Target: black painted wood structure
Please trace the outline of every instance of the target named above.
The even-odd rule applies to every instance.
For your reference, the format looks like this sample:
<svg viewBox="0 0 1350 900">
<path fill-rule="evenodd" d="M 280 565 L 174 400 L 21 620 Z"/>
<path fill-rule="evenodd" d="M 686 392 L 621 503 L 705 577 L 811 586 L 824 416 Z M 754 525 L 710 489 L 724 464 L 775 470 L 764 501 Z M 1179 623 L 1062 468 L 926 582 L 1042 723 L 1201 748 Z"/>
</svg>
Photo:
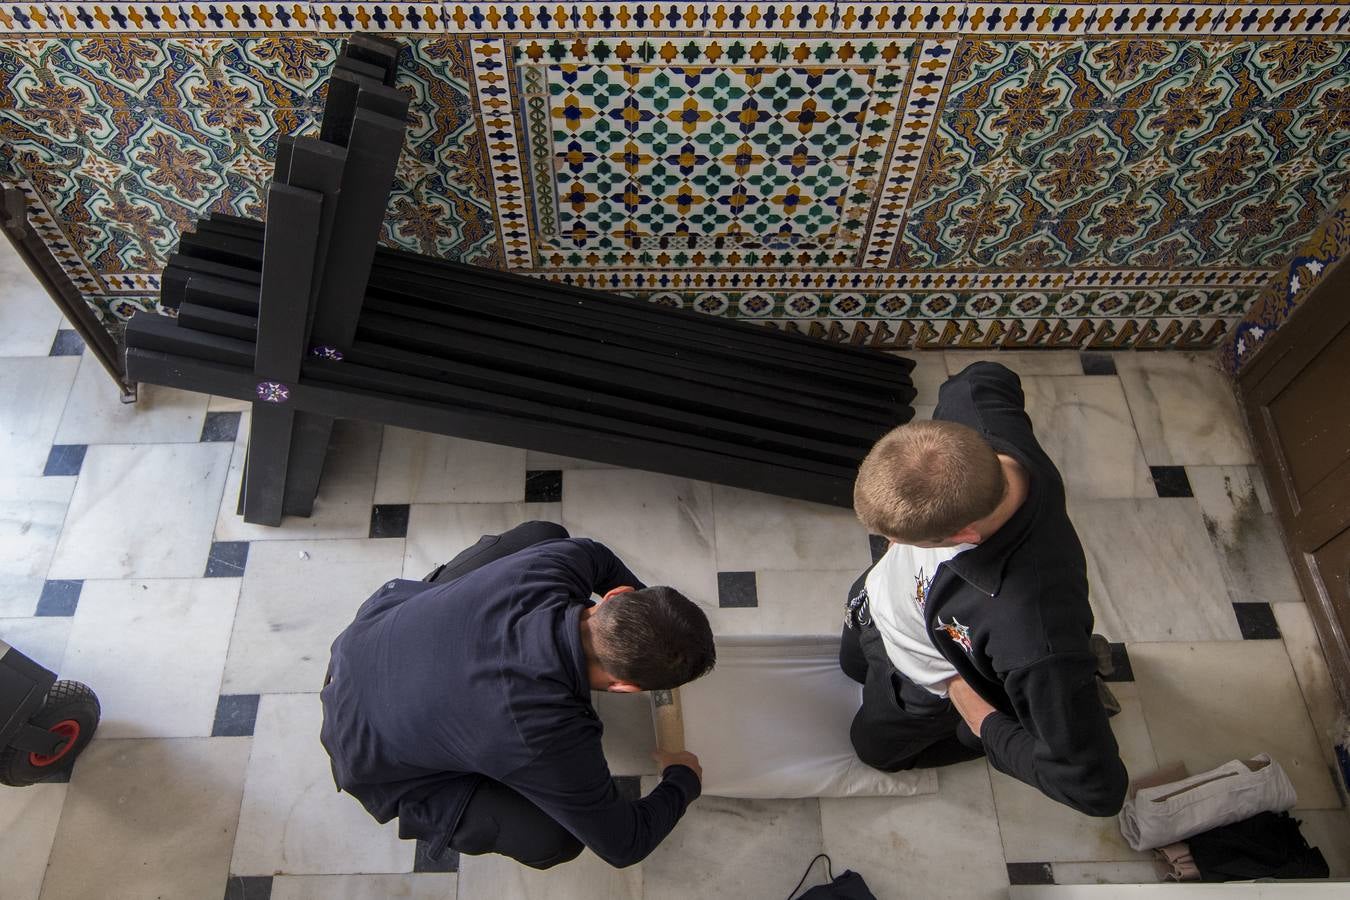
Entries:
<svg viewBox="0 0 1350 900">
<path fill-rule="evenodd" d="M 253 423 L 239 508 L 247 521 L 275 525 L 286 515 L 310 515 L 334 418 L 354 418 L 706 480 L 791 497 L 848 507 L 856 467 L 878 436 L 913 417 L 912 360 L 592 291 L 376 246 L 408 115 L 408 98 L 392 87 L 398 51 L 394 43 L 361 36 L 343 49 L 331 81 L 319 137 L 282 141 L 264 224 L 233 216 L 209 215 L 183 237 L 162 278 L 161 303 L 178 317 L 137 315 L 127 329 L 127 367 L 132 379 L 253 400 Z"/>
</svg>

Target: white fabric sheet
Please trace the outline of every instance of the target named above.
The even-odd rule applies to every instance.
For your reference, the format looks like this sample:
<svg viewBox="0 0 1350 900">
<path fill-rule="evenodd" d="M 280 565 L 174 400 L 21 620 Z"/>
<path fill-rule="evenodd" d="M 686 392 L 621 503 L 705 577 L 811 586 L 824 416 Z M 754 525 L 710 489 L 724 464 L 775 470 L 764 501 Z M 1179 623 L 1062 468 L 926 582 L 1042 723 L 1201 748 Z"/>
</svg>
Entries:
<svg viewBox="0 0 1350 900">
<path fill-rule="evenodd" d="M 686 748 L 698 755 L 704 771 L 704 794 L 742 798 L 783 798 L 912 795 L 937 792 L 937 777 L 933 770 L 886 774 L 859 762 L 849 741 L 849 727 L 861 701 L 861 687 L 838 668 L 838 637 L 718 637 L 716 670 L 681 689 Z"/>
</svg>

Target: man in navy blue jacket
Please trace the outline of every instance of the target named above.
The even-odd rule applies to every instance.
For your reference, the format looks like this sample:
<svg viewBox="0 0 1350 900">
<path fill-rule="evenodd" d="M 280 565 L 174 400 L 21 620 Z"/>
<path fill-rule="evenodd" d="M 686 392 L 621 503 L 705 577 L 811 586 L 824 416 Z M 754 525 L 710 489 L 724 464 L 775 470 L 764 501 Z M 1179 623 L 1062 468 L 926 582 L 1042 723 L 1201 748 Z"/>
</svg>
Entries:
<svg viewBox="0 0 1350 900">
<path fill-rule="evenodd" d="M 861 465 L 854 492 L 855 511 L 868 530 L 890 539 L 890 549 L 851 590 L 841 648 L 841 668 L 864 686 L 863 701 L 850 731 L 861 760 L 885 771 L 940 766 L 986 755 L 995 768 L 1090 816 L 1111 816 L 1120 810 L 1128 782 L 1098 685 L 1084 552 L 1067 513 L 1063 480 L 1034 435 L 1018 376 L 999 364 L 979 361 L 944 383 L 932 421 L 903 425 L 881 439 Z"/>
<path fill-rule="evenodd" d="M 601 748 L 602 726 L 591 704 L 591 690 L 626 692 L 677 687 L 708 672 L 716 661 L 711 629 L 701 609 L 670 587 L 645 587 L 606 547 L 594 541 L 570 538 L 561 525 L 531 522 L 481 541 L 420 581 L 391 580 L 361 606 L 353 623 L 335 640 L 322 698 L 324 713 L 321 740 L 331 757 L 335 781 L 382 823 L 398 816 L 400 837 L 428 840 L 433 857 L 449 846 L 465 854 L 497 852 L 539 869 L 574 859 L 586 846 L 615 867 L 639 862 L 664 839 L 701 790 L 701 769 L 693 753 L 655 753 L 663 779 L 645 799 L 625 800 L 614 784 Z"/>
</svg>

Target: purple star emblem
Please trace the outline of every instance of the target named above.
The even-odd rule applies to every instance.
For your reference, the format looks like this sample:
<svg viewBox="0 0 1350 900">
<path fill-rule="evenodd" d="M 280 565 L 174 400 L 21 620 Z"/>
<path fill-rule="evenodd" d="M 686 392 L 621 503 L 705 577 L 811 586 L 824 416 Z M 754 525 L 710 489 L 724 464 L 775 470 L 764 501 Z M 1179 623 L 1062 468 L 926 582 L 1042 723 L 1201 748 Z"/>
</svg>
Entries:
<svg viewBox="0 0 1350 900">
<path fill-rule="evenodd" d="M 285 402 L 289 396 L 289 389 L 285 384 L 270 382 L 261 382 L 257 385 L 256 392 L 258 399 L 265 402 L 278 403 Z"/>
</svg>

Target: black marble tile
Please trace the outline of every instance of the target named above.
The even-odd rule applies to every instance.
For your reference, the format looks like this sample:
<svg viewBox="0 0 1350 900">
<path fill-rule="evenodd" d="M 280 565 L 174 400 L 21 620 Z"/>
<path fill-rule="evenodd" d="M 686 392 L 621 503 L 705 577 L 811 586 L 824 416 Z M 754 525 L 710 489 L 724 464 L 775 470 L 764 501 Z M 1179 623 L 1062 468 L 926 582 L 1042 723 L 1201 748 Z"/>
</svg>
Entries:
<svg viewBox="0 0 1350 900">
<path fill-rule="evenodd" d="M 219 695 L 211 737 L 229 736 L 253 736 L 260 696 L 256 694 Z"/>
<path fill-rule="evenodd" d="M 560 502 L 562 498 L 562 470 L 533 470 L 526 472 L 525 491 L 525 502 Z"/>
<path fill-rule="evenodd" d="M 370 538 L 401 538 L 406 537 L 409 522 L 410 506 L 406 504 L 384 504 L 372 506 L 372 510 L 369 535 Z"/>
<path fill-rule="evenodd" d="M 1282 635 L 1270 604 L 1262 602 L 1238 602 L 1233 605 L 1243 639 L 1280 639 Z"/>
<path fill-rule="evenodd" d="M 1012 885 L 1047 885 L 1054 884 L 1052 867 L 1050 863 L 1040 862 L 1017 862 L 1006 864 L 1009 882 Z"/>
<path fill-rule="evenodd" d="M 224 900 L 271 900 L 273 876 L 245 876 L 229 875 L 224 895 Z"/>
<path fill-rule="evenodd" d="M 1161 498 L 1192 497 L 1193 493 L 1184 466 L 1151 466 L 1150 470 L 1157 494 Z"/>
<path fill-rule="evenodd" d="M 1135 680 L 1130 659 L 1124 643 L 1111 643 L 1110 646 L 1113 671 L 1111 675 L 1102 679 L 1107 682 L 1131 682 Z"/>
<path fill-rule="evenodd" d="M 245 572 L 249 550 L 249 541 L 227 541 L 225 542 L 213 542 L 210 549 L 204 577 L 242 577 Z"/>
<path fill-rule="evenodd" d="M 874 563 L 880 559 L 889 550 L 890 544 L 888 540 L 882 536 L 869 534 L 869 547 L 871 558 Z"/>
<path fill-rule="evenodd" d="M 444 849 L 440 857 L 434 858 L 429 855 L 430 843 L 418 838 L 416 845 L 413 872 L 418 873 L 434 873 L 457 872 L 459 865 L 459 852 L 448 847 Z"/>
<path fill-rule="evenodd" d="M 85 347 L 84 341 L 76 331 L 69 329 L 59 329 L 56 333 L 55 338 L 49 352 L 49 356 L 78 356 L 83 354 Z"/>
<path fill-rule="evenodd" d="M 233 442 L 236 438 L 241 417 L 241 412 L 207 412 L 200 438 L 200 442 Z"/>
<path fill-rule="evenodd" d="M 641 776 L 615 776 L 614 780 L 619 795 L 624 799 L 631 802 L 635 802 L 641 799 Z"/>
<path fill-rule="evenodd" d="M 1101 353 L 1084 352 L 1079 354 L 1082 370 L 1084 375 L 1117 375 L 1117 370 L 1114 360 L 1109 354 Z"/>
<path fill-rule="evenodd" d="M 87 449 L 87 445 L 75 445 L 52 445 L 43 472 L 43 476 L 72 476 L 79 475 Z"/>
<path fill-rule="evenodd" d="M 64 617 L 73 616 L 77 608 L 84 580 L 47 580 L 44 584 L 36 609 L 35 615 L 45 617 Z"/>
<path fill-rule="evenodd" d="M 757 592 L 755 572 L 718 572 L 719 606 L 723 608 L 738 608 L 757 607 Z"/>
</svg>

